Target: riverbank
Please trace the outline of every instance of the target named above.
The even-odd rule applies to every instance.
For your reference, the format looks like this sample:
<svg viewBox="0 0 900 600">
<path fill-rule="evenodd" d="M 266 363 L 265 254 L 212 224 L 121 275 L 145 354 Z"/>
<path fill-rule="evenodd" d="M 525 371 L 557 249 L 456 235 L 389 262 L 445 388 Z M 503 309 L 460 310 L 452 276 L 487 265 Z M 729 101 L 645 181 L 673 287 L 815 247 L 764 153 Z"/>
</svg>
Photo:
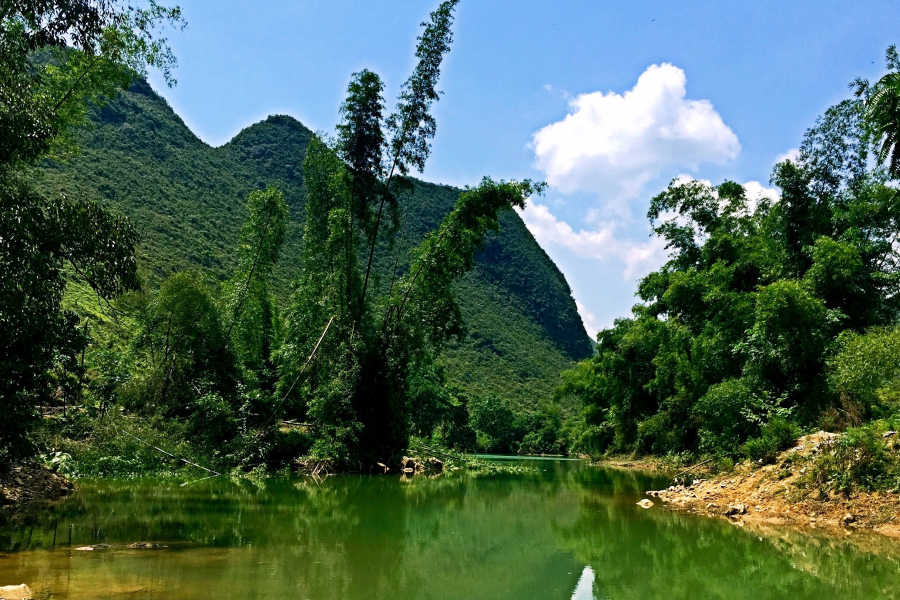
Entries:
<svg viewBox="0 0 900 600">
<path fill-rule="evenodd" d="M 648 491 L 651 501 L 658 502 L 673 510 L 713 516 L 723 516 L 740 523 L 751 522 L 836 530 L 868 530 L 900 539 L 900 498 L 896 490 L 842 492 L 824 485 L 820 477 L 822 460 L 834 457 L 839 451 L 837 447 L 838 434 L 820 432 L 799 438 L 794 447 L 778 455 L 773 464 L 761 465 L 748 462 L 739 463 L 732 471 L 715 476 L 688 474 L 685 482 L 665 489 Z M 890 451 L 900 451 L 896 440 L 890 440 Z"/>
<path fill-rule="evenodd" d="M 26 508 L 56 501 L 66 496 L 74 489 L 74 485 L 67 478 L 36 461 L 31 461 L 25 463 L 0 470 L 0 518 L 6 519 Z"/>
</svg>

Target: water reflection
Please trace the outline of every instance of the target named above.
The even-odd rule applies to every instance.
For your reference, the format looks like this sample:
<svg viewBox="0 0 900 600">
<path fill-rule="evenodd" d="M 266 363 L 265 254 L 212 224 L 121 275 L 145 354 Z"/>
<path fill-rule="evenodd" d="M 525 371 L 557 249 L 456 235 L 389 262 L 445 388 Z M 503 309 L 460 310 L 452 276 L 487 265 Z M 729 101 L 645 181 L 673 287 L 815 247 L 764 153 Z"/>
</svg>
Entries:
<svg viewBox="0 0 900 600">
<path fill-rule="evenodd" d="M 748 598 L 895 598 L 900 585 L 900 566 L 896 552 L 863 553 L 852 542 L 781 532 L 748 531 L 729 524 L 635 507 L 644 490 L 664 483 L 637 472 L 591 468 L 576 462 L 544 461 L 530 474 L 400 479 L 392 477 L 336 477 L 319 484 L 308 480 L 270 480 L 258 483 L 211 480 L 184 487 L 160 481 L 84 483 L 76 496 L 30 525 L 0 529 L 0 584 L 27 582 L 46 598 L 196 598 L 436 599 L 459 598 L 511 599 Z M 127 543 L 164 542 L 169 548 L 133 549 Z M 99 543 L 110 547 L 88 551 L 75 548 Z"/>
<path fill-rule="evenodd" d="M 593 570 L 587 565 L 583 570 L 575 589 L 572 594 L 571 600 L 596 600 L 596 599 L 593 593 L 594 575 Z"/>
</svg>

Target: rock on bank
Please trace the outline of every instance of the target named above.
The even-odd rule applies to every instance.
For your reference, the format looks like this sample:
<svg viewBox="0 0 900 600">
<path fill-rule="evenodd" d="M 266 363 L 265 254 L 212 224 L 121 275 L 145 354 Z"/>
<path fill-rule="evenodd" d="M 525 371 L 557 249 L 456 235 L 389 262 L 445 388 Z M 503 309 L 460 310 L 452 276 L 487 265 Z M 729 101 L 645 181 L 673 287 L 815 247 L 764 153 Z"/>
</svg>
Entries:
<svg viewBox="0 0 900 600">
<path fill-rule="evenodd" d="M 0 511 L 7 516 L 30 504 L 55 501 L 69 494 L 73 489 L 74 485 L 63 476 L 51 470 L 36 461 L 0 469 Z"/>
</svg>

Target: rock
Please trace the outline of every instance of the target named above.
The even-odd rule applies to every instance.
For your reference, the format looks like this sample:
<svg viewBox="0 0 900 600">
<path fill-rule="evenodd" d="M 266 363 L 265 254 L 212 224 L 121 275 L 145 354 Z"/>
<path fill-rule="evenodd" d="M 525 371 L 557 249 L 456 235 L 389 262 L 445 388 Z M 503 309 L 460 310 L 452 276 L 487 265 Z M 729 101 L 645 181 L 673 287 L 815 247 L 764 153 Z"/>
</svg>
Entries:
<svg viewBox="0 0 900 600">
<path fill-rule="evenodd" d="M 852 514 L 848 513 L 842 517 L 841 522 L 844 525 L 848 525 L 855 522 L 856 520 L 856 516 Z"/>
<path fill-rule="evenodd" d="M 741 504 L 731 504 L 725 512 L 724 514 L 727 516 L 745 515 L 747 511 L 745 505 Z"/>
<path fill-rule="evenodd" d="M 648 499 L 645 498 L 638 502 L 637 501 L 637 505 L 645 509 L 648 509 L 654 506 L 654 503 Z"/>
<path fill-rule="evenodd" d="M 409 472 L 420 473 L 425 472 L 426 466 L 415 458 L 404 456 L 401 461 L 401 468 L 404 473 L 411 473 Z"/>
<path fill-rule="evenodd" d="M 30 600 L 33 596 L 33 592 L 25 583 L 17 585 L 0 586 L 0 600 Z"/>
<path fill-rule="evenodd" d="M 707 503 L 706 505 L 706 509 L 711 511 L 714 510 L 718 509 L 719 507 L 717 504 L 713 503 Z"/>
</svg>

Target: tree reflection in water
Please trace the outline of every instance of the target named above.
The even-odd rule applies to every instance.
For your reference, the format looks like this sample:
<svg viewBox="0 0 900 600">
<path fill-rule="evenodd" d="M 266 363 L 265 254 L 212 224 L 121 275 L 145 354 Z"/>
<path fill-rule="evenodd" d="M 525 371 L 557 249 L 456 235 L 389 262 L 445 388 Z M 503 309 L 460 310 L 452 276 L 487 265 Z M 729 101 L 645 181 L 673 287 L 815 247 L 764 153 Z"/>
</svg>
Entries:
<svg viewBox="0 0 900 600">
<path fill-rule="evenodd" d="M 727 523 L 635 507 L 643 491 L 666 483 L 640 472 L 585 467 L 581 462 L 534 461 L 535 471 L 517 475 L 415 477 L 405 482 L 394 476 L 341 476 L 322 481 L 277 479 L 256 482 L 214 479 L 187 486 L 158 481 L 82 482 L 78 494 L 36 520 L 0 529 L 0 547 L 10 552 L 0 557 L 0 583 L 24 581 L 44 595 L 56 598 L 199 598 L 433 599 L 458 598 L 513 599 L 748 598 L 893 598 L 900 587 L 898 552 L 888 543 L 877 553 L 862 552 L 850 541 L 792 533 L 749 531 Z M 165 542 L 167 549 L 128 549 L 126 544 L 141 541 Z M 109 543 L 109 548 L 77 552 L 74 547 Z"/>
</svg>

